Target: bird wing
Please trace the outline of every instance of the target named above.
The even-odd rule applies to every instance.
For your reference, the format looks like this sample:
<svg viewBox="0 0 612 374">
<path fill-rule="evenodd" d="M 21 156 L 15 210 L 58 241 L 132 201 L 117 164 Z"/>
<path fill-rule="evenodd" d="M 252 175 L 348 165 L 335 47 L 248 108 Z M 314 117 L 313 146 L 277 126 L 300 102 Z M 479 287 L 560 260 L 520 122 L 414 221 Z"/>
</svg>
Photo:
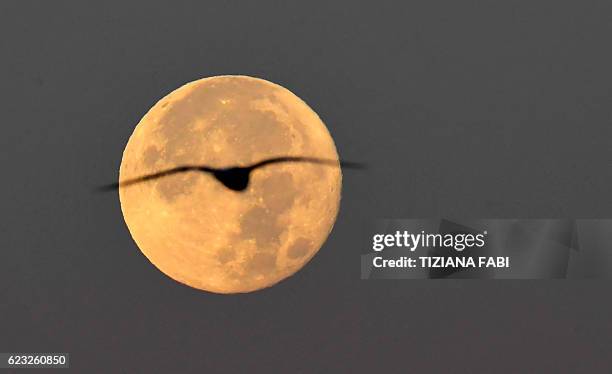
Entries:
<svg viewBox="0 0 612 374">
<path fill-rule="evenodd" d="M 186 166 L 181 166 L 165 170 L 131 179 L 126 180 L 102 186 L 97 189 L 103 191 L 107 191 L 116 190 L 123 187 L 135 184 L 142 182 L 151 180 L 175 174 L 187 172 L 192 171 L 211 172 L 214 170 L 205 166 L 197 166 L 190 165 Z"/>
<path fill-rule="evenodd" d="M 297 157 L 287 156 L 285 157 L 280 157 L 268 159 L 253 164 L 250 168 L 253 169 L 276 163 L 293 162 L 303 162 L 319 164 L 334 166 L 338 165 L 338 161 L 331 159 L 325 159 L 310 157 Z M 350 162 L 344 161 L 340 161 L 340 166 L 347 168 L 354 168 L 356 169 L 365 167 L 365 165 L 360 163 Z"/>
</svg>

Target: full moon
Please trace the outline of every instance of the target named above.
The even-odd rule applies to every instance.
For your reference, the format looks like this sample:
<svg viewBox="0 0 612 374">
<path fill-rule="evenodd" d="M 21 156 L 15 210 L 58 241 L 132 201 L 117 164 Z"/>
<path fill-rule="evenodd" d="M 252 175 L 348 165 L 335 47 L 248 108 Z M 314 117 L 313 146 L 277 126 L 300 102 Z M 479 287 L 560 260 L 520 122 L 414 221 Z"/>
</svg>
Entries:
<svg viewBox="0 0 612 374">
<path fill-rule="evenodd" d="M 254 170 L 248 188 L 242 192 L 232 191 L 208 174 L 193 172 L 172 175 L 121 188 L 119 194 L 122 212 L 130 234 L 144 255 L 162 272 L 176 281 L 198 289 L 218 293 L 245 293 L 268 287 L 296 273 L 319 251 L 333 227 L 339 208 L 342 175 L 334 142 L 323 122 L 307 104 L 287 89 L 265 80 L 244 76 L 218 76 L 198 80 L 184 85 L 159 100 L 138 123 L 125 148 L 120 168 L 120 181 L 183 165 L 201 164 L 219 168 L 248 165 L 271 157 L 302 156 L 334 160 L 337 166 L 294 162 L 270 164 Z"/>
</svg>

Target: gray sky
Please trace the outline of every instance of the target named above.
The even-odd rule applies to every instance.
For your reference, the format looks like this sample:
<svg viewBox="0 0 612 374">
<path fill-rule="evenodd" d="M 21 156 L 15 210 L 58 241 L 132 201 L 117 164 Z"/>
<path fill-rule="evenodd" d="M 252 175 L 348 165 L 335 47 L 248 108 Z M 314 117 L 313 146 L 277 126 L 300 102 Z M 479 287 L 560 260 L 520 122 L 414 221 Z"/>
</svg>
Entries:
<svg viewBox="0 0 612 374">
<path fill-rule="evenodd" d="M 3 208 L 0 241 L 0 352 L 69 352 L 75 372 L 126 372 L 346 372 L 405 372 L 408 368 L 425 372 L 602 372 L 611 365 L 607 349 L 612 342 L 610 282 L 523 281 L 360 281 L 360 255 L 369 249 L 369 239 L 361 235 L 377 219 L 447 217 L 492 218 L 606 218 L 611 213 L 611 69 L 612 4 L 608 2 L 545 1 L 491 3 L 447 0 L 357 4 L 353 1 L 287 3 L 283 2 L 201 2 L 173 4 L 152 1 L 106 3 L 5 1 L 0 4 L 0 105 L 5 116 L 0 135 Z M 123 221 L 116 196 L 92 194 L 90 187 L 116 179 L 123 149 L 136 123 L 156 100 L 187 81 L 218 74 L 246 74 L 282 84 L 304 99 L 325 121 L 343 158 L 370 164 L 366 172 L 345 172 L 341 214 L 329 240 L 316 257 L 298 274 L 272 288 L 257 293 L 231 297 L 202 293 L 175 283 L 150 265 L 133 243 Z"/>
</svg>

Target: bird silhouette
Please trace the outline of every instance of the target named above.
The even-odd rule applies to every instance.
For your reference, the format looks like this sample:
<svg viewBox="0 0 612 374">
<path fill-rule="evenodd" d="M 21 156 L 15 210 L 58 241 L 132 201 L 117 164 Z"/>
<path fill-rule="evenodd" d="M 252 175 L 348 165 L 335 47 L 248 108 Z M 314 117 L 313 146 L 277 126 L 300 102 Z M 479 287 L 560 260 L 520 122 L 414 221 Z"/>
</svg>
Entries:
<svg viewBox="0 0 612 374">
<path fill-rule="evenodd" d="M 248 187 L 250 179 L 251 172 L 256 169 L 273 164 L 291 162 L 301 162 L 318 164 L 330 166 L 337 166 L 339 161 L 309 157 L 289 157 L 280 157 L 263 160 L 248 166 L 236 166 L 224 168 L 215 168 L 203 165 L 187 165 L 175 167 L 139 177 L 105 185 L 98 188 L 99 191 L 112 191 L 124 187 L 176 174 L 195 171 L 210 174 L 227 188 L 234 191 L 244 191 Z M 345 168 L 359 169 L 366 168 L 364 164 L 352 162 L 340 161 L 340 167 Z"/>
</svg>

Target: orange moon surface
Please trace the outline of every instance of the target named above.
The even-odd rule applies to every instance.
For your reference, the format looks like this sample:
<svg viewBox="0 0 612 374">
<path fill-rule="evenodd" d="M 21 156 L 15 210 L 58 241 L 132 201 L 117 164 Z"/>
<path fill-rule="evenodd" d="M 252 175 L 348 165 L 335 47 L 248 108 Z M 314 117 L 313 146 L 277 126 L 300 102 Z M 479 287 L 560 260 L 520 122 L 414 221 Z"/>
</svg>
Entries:
<svg viewBox="0 0 612 374">
<path fill-rule="evenodd" d="M 268 287 L 296 273 L 318 252 L 330 233 L 339 211 L 342 175 L 339 162 L 337 166 L 303 163 L 277 163 L 253 170 L 247 191 L 240 192 L 229 190 L 210 175 L 196 172 L 177 174 L 121 188 L 119 194 L 122 212 L 130 233 L 143 254 L 163 273 L 177 281 L 195 288 L 217 293 L 245 293 Z M 154 105 L 138 123 L 125 148 L 120 168 L 120 181 L 187 164 L 203 164 L 213 167 L 245 166 L 264 159 L 281 156 L 308 156 L 338 161 L 338 155 L 332 138 L 323 122 L 307 104 L 287 89 L 265 80 L 244 76 L 217 76 L 190 82 L 170 93 Z"/>
</svg>

